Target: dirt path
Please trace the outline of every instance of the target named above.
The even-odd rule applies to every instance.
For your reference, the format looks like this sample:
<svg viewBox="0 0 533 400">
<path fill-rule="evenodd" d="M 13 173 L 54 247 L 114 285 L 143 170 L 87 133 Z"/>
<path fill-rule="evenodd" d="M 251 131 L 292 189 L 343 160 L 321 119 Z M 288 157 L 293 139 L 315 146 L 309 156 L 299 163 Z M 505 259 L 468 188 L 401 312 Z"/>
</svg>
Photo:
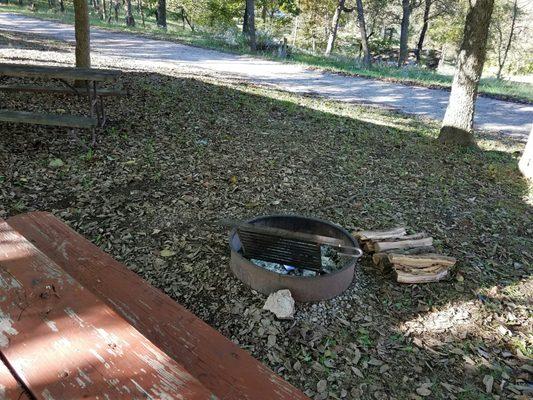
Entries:
<svg viewBox="0 0 533 400">
<path fill-rule="evenodd" d="M 337 100 L 377 105 L 392 108 L 407 113 L 439 120 L 443 117 L 449 95 L 447 91 L 410 86 L 363 78 L 346 76 L 306 69 L 300 65 L 272 61 L 199 48 L 166 41 L 156 40 L 125 33 L 118 33 L 92 28 L 92 49 L 101 55 L 123 59 L 134 59 L 139 68 L 150 70 L 153 66 L 164 67 L 179 67 L 201 69 L 212 75 L 229 74 L 258 83 L 269 85 L 292 92 L 313 94 Z M 511 135 L 520 140 L 525 140 L 530 131 L 533 118 L 533 106 L 481 97 L 478 98 L 475 122 L 477 128 Z M 73 26 L 56 22 L 36 19 L 20 15 L 0 13 L 0 30 L 12 31 L 42 35 L 50 38 L 72 42 L 74 38 Z"/>
</svg>

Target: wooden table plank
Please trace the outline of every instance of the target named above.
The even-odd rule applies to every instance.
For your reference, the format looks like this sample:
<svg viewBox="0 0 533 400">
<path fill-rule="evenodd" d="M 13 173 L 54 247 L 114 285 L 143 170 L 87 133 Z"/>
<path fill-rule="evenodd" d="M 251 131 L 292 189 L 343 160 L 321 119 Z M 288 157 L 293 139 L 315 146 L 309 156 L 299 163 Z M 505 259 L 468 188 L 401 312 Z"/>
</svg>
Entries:
<svg viewBox="0 0 533 400">
<path fill-rule="evenodd" d="M 25 390 L 19 383 L 1 359 L 0 362 L 0 400 L 31 400 L 28 394 Z"/>
<path fill-rule="evenodd" d="M 77 128 L 95 128 L 98 124 L 98 120 L 95 118 L 71 115 L 48 114 L 19 111 L 4 110 L 0 109 L 0 121 L 16 123 L 25 123 L 41 125 L 59 126 Z"/>
<path fill-rule="evenodd" d="M 0 76 L 4 76 L 24 78 L 57 79 L 70 80 L 103 81 L 116 80 L 122 72 L 118 70 L 113 70 L 89 68 L 65 67 L 42 65 L 32 65 L 22 64 L 0 63 Z"/>
<path fill-rule="evenodd" d="M 71 88 L 66 86 L 60 87 L 53 87 L 37 85 L 31 85 L 25 84 L 23 85 L 0 85 L 0 92 L 13 92 L 17 93 L 21 92 L 38 93 L 42 93 L 65 94 L 74 95 L 87 96 L 87 92 L 85 88 L 77 89 L 77 92 Z M 96 96 L 111 97 L 125 96 L 128 94 L 127 90 L 112 88 L 97 88 L 96 92 Z"/>
<path fill-rule="evenodd" d="M 134 398 L 171 399 L 212 399 L 216 397 L 182 367 L 155 346 L 127 322 L 69 275 L 3 220 L 0 224 L 0 284 L 2 291 L 0 302 L 1 329 L 0 334 L 0 351 L 14 372 L 37 399 L 66 399 L 89 398 L 130 399 Z"/>
<path fill-rule="evenodd" d="M 122 315 L 144 335 L 174 359 L 181 363 L 194 376 L 221 399 L 242 400 L 246 399 L 261 400 L 298 400 L 309 399 L 303 393 L 285 381 L 222 335 L 159 290 L 149 285 L 137 275 L 92 244 L 49 213 L 35 212 L 9 218 L 9 223 L 30 240 L 40 249 L 81 283 L 117 312 Z"/>
</svg>

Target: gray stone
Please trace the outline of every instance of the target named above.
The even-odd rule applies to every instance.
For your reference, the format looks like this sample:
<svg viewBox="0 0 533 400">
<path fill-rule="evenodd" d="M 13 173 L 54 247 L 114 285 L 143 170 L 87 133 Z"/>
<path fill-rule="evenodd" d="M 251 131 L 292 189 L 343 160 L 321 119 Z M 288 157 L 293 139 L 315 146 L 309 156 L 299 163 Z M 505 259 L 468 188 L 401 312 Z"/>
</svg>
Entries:
<svg viewBox="0 0 533 400">
<path fill-rule="evenodd" d="M 293 319 L 295 310 L 295 303 L 292 297 L 290 290 L 284 289 L 270 294 L 267 299 L 263 307 L 264 310 L 268 310 L 275 314 L 277 318 L 282 319 Z"/>
</svg>

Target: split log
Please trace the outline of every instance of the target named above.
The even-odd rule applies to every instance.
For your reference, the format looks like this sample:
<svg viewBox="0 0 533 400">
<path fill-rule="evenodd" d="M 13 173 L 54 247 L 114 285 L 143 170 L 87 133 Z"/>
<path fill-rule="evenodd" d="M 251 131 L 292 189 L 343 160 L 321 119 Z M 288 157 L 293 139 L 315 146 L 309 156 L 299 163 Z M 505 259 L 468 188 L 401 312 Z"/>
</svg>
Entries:
<svg viewBox="0 0 533 400">
<path fill-rule="evenodd" d="M 445 268 L 441 270 L 433 273 L 427 274 L 414 274 L 410 272 L 404 271 L 400 269 L 395 269 L 395 273 L 397 282 L 402 283 L 413 283 L 411 284 L 422 283 L 436 282 L 443 279 L 448 276 L 449 270 Z"/>
<path fill-rule="evenodd" d="M 367 252 L 374 252 L 376 243 L 385 242 L 392 242 L 408 240 L 413 240 L 420 239 L 424 238 L 428 236 L 425 232 L 421 232 L 421 233 L 412 234 L 412 235 L 403 236 L 399 238 L 395 237 L 384 238 L 379 240 L 372 240 L 364 241 L 363 244 L 364 250 Z"/>
<path fill-rule="evenodd" d="M 389 242 L 391 241 L 385 242 L 379 242 L 375 243 L 374 247 L 374 251 L 379 252 L 383 252 L 387 250 L 398 249 L 406 249 L 411 248 L 431 246 L 433 245 L 433 240 L 431 236 L 427 238 L 418 239 L 412 240 L 404 240 Z"/>
<path fill-rule="evenodd" d="M 421 246 L 423 247 L 419 247 L 404 249 L 391 249 L 375 254 L 387 254 L 387 255 L 392 253 L 397 254 L 410 255 L 435 253 L 436 249 L 432 246 Z"/>
<path fill-rule="evenodd" d="M 456 262 L 456 258 L 436 254 L 410 255 L 391 253 L 393 254 L 388 254 L 388 259 L 392 264 L 396 265 L 396 264 L 413 268 L 423 268 L 435 266 L 443 266 L 447 268 L 454 266 Z"/>
<path fill-rule="evenodd" d="M 432 246 L 423 246 L 425 247 L 420 247 L 405 249 L 395 249 L 387 250 L 383 252 L 375 253 L 373 254 L 372 259 L 374 264 L 379 270 L 384 271 L 388 270 L 393 266 L 389 259 L 389 256 L 392 252 L 396 255 L 405 255 L 428 254 L 435 253 L 436 249 Z"/>
<path fill-rule="evenodd" d="M 363 231 L 357 232 L 353 235 L 361 241 L 374 240 L 378 240 L 388 238 L 399 238 L 406 235 L 406 231 L 405 227 L 398 227 L 389 230 L 375 231 Z"/>
</svg>

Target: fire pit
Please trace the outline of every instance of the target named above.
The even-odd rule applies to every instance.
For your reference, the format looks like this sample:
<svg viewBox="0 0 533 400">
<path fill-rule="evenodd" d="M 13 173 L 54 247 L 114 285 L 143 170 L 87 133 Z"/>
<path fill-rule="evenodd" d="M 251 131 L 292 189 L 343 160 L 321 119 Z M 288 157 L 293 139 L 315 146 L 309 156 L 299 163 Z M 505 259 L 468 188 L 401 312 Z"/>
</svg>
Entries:
<svg viewBox="0 0 533 400">
<path fill-rule="evenodd" d="M 254 289 L 262 293 L 267 294 L 283 289 L 289 289 L 296 301 L 309 302 L 332 298 L 338 295 L 348 288 L 352 281 L 357 260 L 357 256 L 361 254 L 357 241 L 343 228 L 328 222 L 317 219 L 290 215 L 261 216 L 247 221 L 246 226 L 261 228 L 268 231 L 279 232 L 288 231 L 297 232 L 307 237 L 328 238 L 343 248 L 350 249 L 349 254 L 341 254 L 337 268 L 320 268 L 319 264 L 315 270 L 310 267 L 302 269 L 298 276 L 284 271 L 294 271 L 293 265 L 274 264 L 270 263 L 268 259 L 257 260 L 245 257 L 243 243 L 246 239 L 248 246 L 251 238 L 237 228 L 233 229 L 230 234 L 231 268 L 236 277 Z M 291 249 L 292 253 L 298 255 L 298 249 L 302 248 L 300 260 L 303 264 L 310 263 L 310 257 L 305 253 L 312 245 Z M 257 246 L 269 246 L 259 236 Z M 324 252 L 322 252 L 322 261 L 324 261 Z M 277 266 L 278 270 L 270 265 Z"/>
</svg>

